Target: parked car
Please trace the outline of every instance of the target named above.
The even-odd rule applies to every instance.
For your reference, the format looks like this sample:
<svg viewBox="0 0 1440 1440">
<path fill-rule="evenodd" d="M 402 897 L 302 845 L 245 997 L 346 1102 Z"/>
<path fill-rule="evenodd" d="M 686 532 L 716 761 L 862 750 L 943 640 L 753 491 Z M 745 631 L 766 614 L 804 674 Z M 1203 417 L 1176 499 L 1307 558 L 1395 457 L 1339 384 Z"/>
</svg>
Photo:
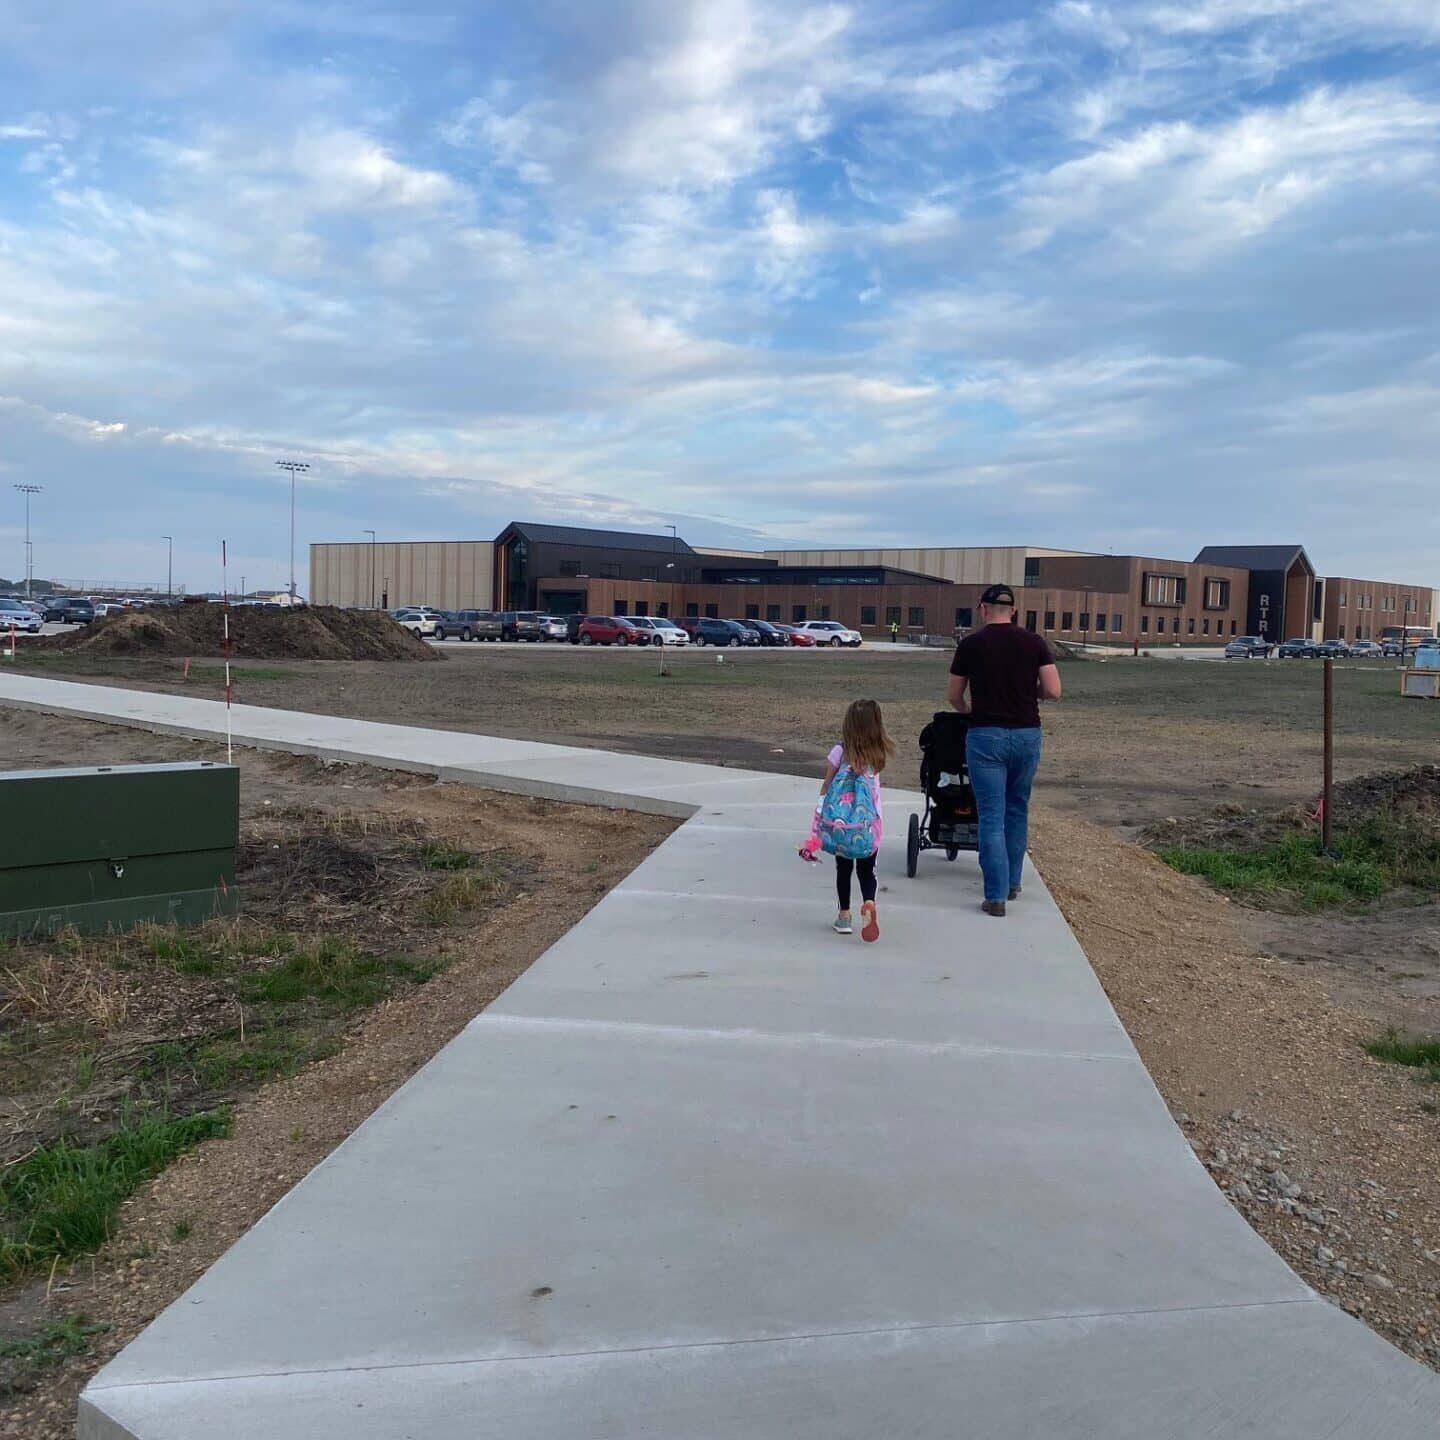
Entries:
<svg viewBox="0 0 1440 1440">
<path fill-rule="evenodd" d="M 1351 653 L 1349 645 L 1343 641 L 1334 639 L 1321 641 L 1316 644 L 1314 652 L 1317 658 L 1348 658 Z"/>
<path fill-rule="evenodd" d="M 427 612 L 417 608 L 407 607 L 392 612 L 392 618 L 418 638 L 437 638 L 441 627 L 441 622 L 433 612 Z"/>
<path fill-rule="evenodd" d="M 693 643 L 698 646 L 713 646 L 736 648 L 749 645 L 758 647 L 761 642 L 757 633 L 736 622 L 712 617 L 700 617 L 693 620 L 693 629 L 688 626 Z"/>
<path fill-rule="evenodd" d="M 813 648 L 818 644 L 815 636 L 793 624 L 778 624 L 774 627 L 786 637 L 789 645 L 798 648 Z"/>
<path fill-rule="evenodd" d="M 835 647 L 845 646 L 858 647 L 863 643 L 860 633 L 832 620 L 801 621 L 797 628 L 811 634 L 815 637 L 817 644 L 828 644 Z"/>
<path fill-rule="evenodd" d="M 651 643 L 669 646 L 688 646 L 690 639 L 689 634 L 673 621 L 665 617 L 636 616 L 632 618 L 632 623 L 636 628 L 648 630 L 651 636 Z"/>
<path fill-rule="evenodd" d="M 546 638 L 542 631 L 542 621 L 545 617 L 539 612 L 528 611 L 524 612 L 508 611 L 501 613 L 501 640 L 508 641 L 539 643 Z"/>
<path fill-rule="evenodd" d="M 1272 645 L 1262 637 L 1252 636 L 1240 636 L 1231 640 L 1226 646 L 1224 652 L 1224 658 L 1255 658 L 1268 659 L 1272 651 Z"/>
<path fill-rule="evenodd" d="M 1313 658 L 1315 651 L 1314 642 L 1306 638 L 1298 637 L 1281 642 L 1276 651 L 1278 658 Z"/>
<path fill-rule="evenodd" d="M 42 623 L 41 616 L 22 602 L 11 598 L 0 598 L 0 635 L 7 634 L 12 630 L 20 632 L 39 634 Z"/>
<path fill-rule="evenodd" d="M 544 614 L 540 618 L 541 641 L 563 641 L 568 639 L 568 627 L 566 617 Z"/>
<path fill-rule="evenodd" d="M 93 602 L 87 598 L 79 597 L 66 597 L 47 601 L 44 616 L 47 621 L 71 624 L 87 624 L 94 618 L 95 610 Z"/>
<path fill-rule="evenodd" d="M 449 613 L 439 628 L 441 633 L 436 636 L 441 639 L 456 637 L 466 642 L 477 640 L 499 641 L 501 634 L 500 617 L 494 612 L 471 609 L 464 609 Z"/>
<path fill-rule="evenodd" d="M 113 601 L 101 601 L 94 604 L 92 608 L 93 616 L 97 618 L 125 614 L 128 608 L 123 602 Z"/>
<path fill-rule="evenodd" d="M 1376 659 L 1381 658 L 1382 653 L 1381 646 L 1373 640 L 1356 640 L 1349 643 L 1349 652 L 1352 658 L 1367 658 Z"/>
<path fill-rule="evenodd" d="M 627 617 L 603 616 L 584 616 L 578 628 L 578 642 L 584 646 L 598 644 L 627 646 L 633 644 L 649 644 L 652 632 L 636 627 Z"/>
<path fill-rule="evenodd" d="M 789 638 L 773 623 L 758 619 L 743 619 L 735 622 L 758 634 L 762 645 L 769 646 L 788 646 Z"/>
</svg>

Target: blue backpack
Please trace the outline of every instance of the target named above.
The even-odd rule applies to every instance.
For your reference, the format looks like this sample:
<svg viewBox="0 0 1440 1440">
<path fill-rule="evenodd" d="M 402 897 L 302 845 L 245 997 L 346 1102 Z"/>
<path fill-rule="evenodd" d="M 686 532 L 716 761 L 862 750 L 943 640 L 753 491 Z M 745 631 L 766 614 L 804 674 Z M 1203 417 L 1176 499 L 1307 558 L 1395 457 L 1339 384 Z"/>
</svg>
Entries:
<svg viewBox="0 0 1440 1440">
<path fill-rule="evenodd" d="M 856 774 L 847 763 L 837 770 L 821 802 L 817 815 L 816 828 L 823 850 L 840 858 L 859 859 L 875 854 L 878 847 L 879 817 L 873 785 L 868 777 Z"/>
</svg>

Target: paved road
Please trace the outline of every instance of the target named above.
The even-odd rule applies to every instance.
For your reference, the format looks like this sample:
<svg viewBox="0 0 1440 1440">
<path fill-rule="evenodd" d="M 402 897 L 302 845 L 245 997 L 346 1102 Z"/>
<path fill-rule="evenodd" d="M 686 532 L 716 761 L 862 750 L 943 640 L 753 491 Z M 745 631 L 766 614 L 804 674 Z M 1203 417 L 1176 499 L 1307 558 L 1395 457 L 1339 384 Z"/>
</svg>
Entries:
<svg viewBox="0 0 1440 1440">
<path fill-rule="evenodd" d="M 829 935 L 830 879 L 792 858 L 814 785 L 789 777 L 237 706 L 235 735 L 253 743 L 441 773 L 455 780 L 689 816 L 661 847 L 337 1150 L 92 1382 L 81 1403 L 81 1440 L 813 1440 L 1224 1440 L 1411 1439 L 1436 1433 L 1440 1380 L 1309 1291 L 1227 1204 L 1179 1134 L 1060 914 L 1036 877 L 1003 924 L 979 915 L 976 865 L 927 855 L 912 882 L 893 839 L 881 849 L 883 939 L 873 948 Z M 0 675 L 0 701 L 207 736 L 223 731 L 223 708 L 213 702 Z M 887 818 L 898 833 L 912 797 L 890 792 Z"/>
</svg>

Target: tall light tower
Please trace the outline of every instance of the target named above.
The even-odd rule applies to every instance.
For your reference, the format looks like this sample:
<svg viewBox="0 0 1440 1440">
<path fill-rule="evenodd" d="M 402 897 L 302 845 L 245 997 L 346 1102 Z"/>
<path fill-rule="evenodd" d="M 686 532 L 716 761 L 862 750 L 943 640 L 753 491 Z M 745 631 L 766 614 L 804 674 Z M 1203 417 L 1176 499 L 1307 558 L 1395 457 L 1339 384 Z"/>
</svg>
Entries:
<svg viewBox="0 0 1440 1440">
<path fill-rule="evenodd" d="M 33 571 L 33 554 L 30 538 L 30 496 L 41 493 L 43 486 L 21 483 L 14 485 L 14 489 L 24 495 L 25 505 L 26 590 L 26 599 L 31 598 Z"/>
<path fill-rule="evenodd" d="M 161 536 L 167 543 L 167 604 L 173 603 L 173 536 Z"/>
<path fill-rule="evenodd" d="M 280 460 L 275 462 L 277 467 L 289 472 L 291 485 L 290 528 L 290 574 L 289 593 L 292 607 L 296 598 L 295 561 L 295 480 L 297 472 L 308 472 L 311 466 L 307 463 L 289 460 Z"/>
<path fill-rule="evenodd" d="M 370 610 L 375 609 L 375 558 L 376 532 L 373 528 L 362 531 L 370 537 Z"/>
</svg>

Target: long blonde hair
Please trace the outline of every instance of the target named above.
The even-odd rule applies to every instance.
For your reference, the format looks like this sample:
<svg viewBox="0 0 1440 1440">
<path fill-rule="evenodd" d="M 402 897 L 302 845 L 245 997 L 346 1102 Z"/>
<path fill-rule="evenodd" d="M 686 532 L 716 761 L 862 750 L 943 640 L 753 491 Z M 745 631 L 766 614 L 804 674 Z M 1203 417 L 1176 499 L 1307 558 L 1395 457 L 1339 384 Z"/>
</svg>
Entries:
<svg viewBox="0 0 1440 1440">
<path fill-rule="evenodd" d="M 889 757 L 895 753 L 895 744 L 885 731 L 880 704 L 872 698 L 853 701 L 848 707 L 843 721 L 841 742 L 845 760 L 854 771 L 878 774 L 884 769 Z"/>
</svg>

